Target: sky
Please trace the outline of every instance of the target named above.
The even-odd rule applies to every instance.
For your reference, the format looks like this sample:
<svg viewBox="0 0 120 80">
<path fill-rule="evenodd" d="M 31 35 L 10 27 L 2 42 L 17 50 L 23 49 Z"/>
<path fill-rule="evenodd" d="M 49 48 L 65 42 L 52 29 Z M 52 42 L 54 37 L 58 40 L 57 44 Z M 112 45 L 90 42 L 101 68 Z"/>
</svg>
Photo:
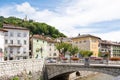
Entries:
<svg viewBox="0 0 120 80">
<path fill-rule="evenodd" d="M 57 29 L 69 37 L 75 37 L 79 34 L 89 34 L 100 37 L 101 39 L 106 40 L 115 41 L 120 42 L 120 0 L 0 0 L 0 16 L 8 17 L 12 16 L 24 19 L 27 14 L 28 19 L 32 19 L 35 21 L 39 22 L 43 22 L 55 27 Z"/>
</svg>

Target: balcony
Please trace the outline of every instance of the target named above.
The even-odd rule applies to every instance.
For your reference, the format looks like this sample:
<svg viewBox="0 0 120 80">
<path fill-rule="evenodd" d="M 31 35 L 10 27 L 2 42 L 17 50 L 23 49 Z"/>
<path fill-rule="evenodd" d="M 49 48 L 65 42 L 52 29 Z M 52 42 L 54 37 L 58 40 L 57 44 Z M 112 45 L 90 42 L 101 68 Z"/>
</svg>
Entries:
<svg viewBox="0 0 120 80">
<path fill-rule="evenodd" d="M 17 57 L 21 57 L 28 56 L 30 55 L 28 53 L 24 54 L 25 53 L 19 53 L 21 54 L 16 54 Z"/>
<path fill-rule="evenodd" d="M 13 44 L 9 43 L 8 46 L 11 47 L 21 47 L 23 45 L 21 44 L 14 44 L 16 43 Z"/>
</svg>

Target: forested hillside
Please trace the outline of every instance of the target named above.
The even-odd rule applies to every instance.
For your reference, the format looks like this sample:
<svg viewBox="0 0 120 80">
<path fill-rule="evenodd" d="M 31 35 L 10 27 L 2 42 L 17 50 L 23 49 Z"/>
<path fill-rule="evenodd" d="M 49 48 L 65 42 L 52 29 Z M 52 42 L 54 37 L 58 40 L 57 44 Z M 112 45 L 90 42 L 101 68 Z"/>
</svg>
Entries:
<svg viewBox="0 0 120 80">
<path fill-rule="evenodd" d="M 32 20 L 24 20 L 19 18 L 13 17 L 4 18 L 3 16 L 0 16 L 0 28 L 2 28 L 3 23 L 8 24 L 12 24 L 12 25 L 24 27 L 29 29 L 32 35 L 33 34 L 40 34 L 44 33 L 44 35 L 49 36 L 55 38 L 61 37 L 65 37 L 65 35 L 57 30 L 58 29 L 54 29 L 56 28 L 45 23 L 42 23 L 36 22 Z"/>
</svg>

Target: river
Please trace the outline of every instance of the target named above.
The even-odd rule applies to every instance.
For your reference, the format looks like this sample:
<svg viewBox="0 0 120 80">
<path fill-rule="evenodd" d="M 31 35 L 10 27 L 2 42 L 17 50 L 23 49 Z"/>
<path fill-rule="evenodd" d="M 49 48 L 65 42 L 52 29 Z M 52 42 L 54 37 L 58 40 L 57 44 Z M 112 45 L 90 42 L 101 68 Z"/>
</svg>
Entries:
<svg viewBox="0 0 120 80">
<path fill-rule="evenodd" d="M 79 80 L 114 80 L 114 77 L 110 75 L 99 73 L 95 74 L 88 75 L 87 77 L 80 78 L 82 79 L 76 79 Z"/>
</svg>

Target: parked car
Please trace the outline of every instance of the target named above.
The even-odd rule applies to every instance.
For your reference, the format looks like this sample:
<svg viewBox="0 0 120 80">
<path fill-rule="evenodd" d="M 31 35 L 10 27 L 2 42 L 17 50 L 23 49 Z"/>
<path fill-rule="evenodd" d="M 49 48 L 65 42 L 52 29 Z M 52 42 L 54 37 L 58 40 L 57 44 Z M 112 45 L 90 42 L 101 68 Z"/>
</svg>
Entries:
<svg viewBox="0 0 120 80">
<path fill-rule="evenodd" d="M 48 58 L 50 59 L 46 59 L 46 62 L 49 63 L 56 63 L 57 62 L 56 59 Z"/>
</svg>

